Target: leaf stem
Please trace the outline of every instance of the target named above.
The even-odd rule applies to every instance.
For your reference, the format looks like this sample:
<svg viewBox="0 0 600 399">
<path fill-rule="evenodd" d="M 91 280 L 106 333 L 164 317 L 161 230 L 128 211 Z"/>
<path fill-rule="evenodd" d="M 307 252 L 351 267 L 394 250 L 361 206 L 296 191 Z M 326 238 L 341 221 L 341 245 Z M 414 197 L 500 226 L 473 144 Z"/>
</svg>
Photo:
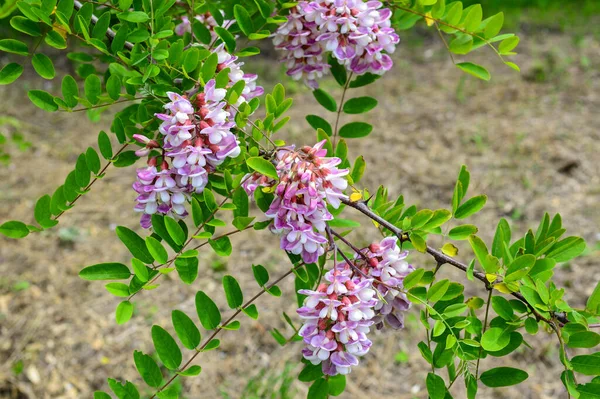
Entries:
<svg viewBox="0 0 600 399">
<path fill-rule="evenodd" d="M 305 264 L 302 262 L 292 268 L 269 285 L 264 287 L 256 294 L 236 311 L 232 316 L 214 330 L 214 331 L 196 351 L 191 357 L 179 370 L 180 372 L 185 370 L 194 360 L 207 346 L 223 329 L 226 326 L 232 322 L 241 312 L 247 308 L 261 296 L 268 291 L 274 286 L 292 274 L 296 270 Z M 149 398 L 152 399 L 156 397 L 156 395 L 170 385 L 178 375 L 176 374 L 170 379 L 156 392 Z"/>
</svg>

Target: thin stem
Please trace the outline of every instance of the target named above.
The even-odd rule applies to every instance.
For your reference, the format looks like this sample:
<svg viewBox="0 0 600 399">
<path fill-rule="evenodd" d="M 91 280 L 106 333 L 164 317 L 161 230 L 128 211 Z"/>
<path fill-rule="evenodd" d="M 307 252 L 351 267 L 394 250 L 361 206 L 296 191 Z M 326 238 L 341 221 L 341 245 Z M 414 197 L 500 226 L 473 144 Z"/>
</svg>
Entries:
<svg viewBox="0 0 600 399">
<path fill-rule="evenodd" d="M 180 372 L 185 370 L 194 360 L 207 346 L 223 329 L 226 326 L 230 323 L 244 310 L 248 307 L 267 291 L 290 275 L 297 269 L 303 266 L 305 263 L 300 263 L 285 273 L 272 283 L 266 286 L 243 305 L 228 319 L 218 327 L 215 330 L 196 351 L 191 357 L 179 370 Z M 157 394 L 163 390 L 174 381 L 178 374 L 176 374 L 161 387 L 158 392 L 156 392 L 149 398 L 151 399 L 155 398 Z"/>
<path fill-rule="evenodd" d="M 77 109 L 69 110 L 61 110 L 58 112 L 80 112 L 87 111 L 87 110 L 100 108 L 107 107 L 115 104 L 132 101 L 144 99 L 144 97 L 135 97 L 137 98 L 119 100 L 108 104 L 102 104 L 96 105 L 89 107 Z"/>
<path fill-rule="evenodd" d="M 118 156 L 129 144 L 124 144 L 105 166 L 100 170 L 96 177 L 94 177 L 90 183 L 82 190 L 85 192 L 87 192 L 99 178 L 98 176 L 102 176 L 108 168 Z M 83 194 L 78 194 L 67 206 L 72 206 Z M 59 214 L 55 216 L 53 220 L 57 220 L 60 216 L 66 212 L 66 210 L 62 210 Z"/>
<path fill-rule="evenodd" d="M 456 64 L 452 53 L 448 44 L 441 31 L 437 22 L 435 22 L 436 29 L 439 35 L 439 36 L 447 50 L 449 54 L 453 64 Z"/>
<path fill-rule="evenodd" d="M 339 120 L 343 107 L 345 96 L 349 86 L 351 80 L 354 72 L 350 72 L 344 87 L 343 90 L 340 103 L 337 112 L 334 131 L 332 140 L 333 148 L 335 149 L 337 137 Z"/>
<path fill-rule="evenodd" d="M 492 296 L 493 292 L 491 288 L 488 288 L 489 293 L 488 296 L 488 301 L 487 299 L 485 314 L 484 321 L 482 329 L 482 337 L 485 332 L 486 332 L 489 313 Z M 479 353 L 476 364 L 476 369 L 475 378 L 477 379 L 478 378 L 478 374 L 479 366 L 483 347 L 480 345 L 479 349 Z M 480 340 L 481 342 L 481 337 Z"/>
</svg>

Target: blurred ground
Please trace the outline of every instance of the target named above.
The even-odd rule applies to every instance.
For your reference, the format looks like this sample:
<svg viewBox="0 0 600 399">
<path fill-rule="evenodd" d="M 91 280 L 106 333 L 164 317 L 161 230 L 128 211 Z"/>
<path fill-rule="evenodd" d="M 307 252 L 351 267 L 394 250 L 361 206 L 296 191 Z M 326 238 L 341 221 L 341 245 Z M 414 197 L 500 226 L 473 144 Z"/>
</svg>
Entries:
<svg viewBox="0 0 600 399">
<path fill-rule="evenodd" d="M 404 194 L 407 202 L 434 209 L 449 206 L 456 173 L 464 162 L 472 172 L 470 193 L 487 193 L 489 203 L 476 221 L 484 238 L 491 239 L 498 218 L 506 216 L 519 233 L 536 226 L 544 211 L 561 213 L 569 234 L 584 236 L 591 248 L 585 256 L 562 267 L 556 277 L 569 288 L 571 305 L 582 306 L 600 277 L 598 261 L 600 178 L 600 41 L 592 35 L 571 36 L 551 29 L 522 35 L 517 61 L 522 68 L 521 75 L 501 65 L 492 52 L 481 48 L 471 60 L 490 66 L 493 78 L 488 84 L 463 75 L 452 64 L 441 43 L 427 39 L 422 46 L 413 46 L 407 38 L 397 51 L 395 68 L 374 86 L 349 92 L 353 96 L 368 94 L 378 98 L 380 106 L 366 115 L 375 128 L 369 139 L 350 143 L 352 157 L 364 153 L 368 165 L 365 186 L 374 191 L 380 183 L 388 186 L 392 195 Z M 137 313 L 127 325 L 116 326 L 113 312 L 119 301 L 106 292 L 101 283 L 87 283 L 76 276 L 84 265 L 108 261 L 129 262 L 130 256 L 113 232 L 115 225 L 137 226 L 137 215 L 132 211 L 134 192 L 130 189 L 134 169 L 113 169 L 62 218 L 57 228 L 17 241 L 0 238 L 0 398 L 89 398 L 94 389 L 107 389 L 106 377 L 122 377 L 140 381 L 130 356 L 135 348 L 151 352 L 150 325 L 157 324 L 170 327 L 170 309 L 177 308 L 194 315 L 193 294 L 201 288 L 225 305 L 219 281 L 224 273 L 234 274 L 248 295 L 257 290 L 249 265 L 263 263 L 274 277 L 288 265 L 278 248 L 278 239 L 265 231 L 234 237 L 234 253 L 226 262 L 207 251 L 200 256 L 201 276 L 190 288 L 176 279 L 164 279 L 160 288 L 136 296 Z M 46 113 L 29 104 L 25 89 L 42 87 L 56 92 L 59 79 L 46 83 L 31 76 L 21 78 L 16 85 L 0 87 L 2 115 L 20 120 L 19 131 L 33 146 L 24 153 L 11 149 L 12 164 L 0 167 L 0 221 L 11 219 L 33 221 L 33 207 L 38 196 L 53 192 L 73 167 L 78 153 L 95 143 L 98 130 L 109 130 L 109 114 L 92 124 L 84 114 Z M 300 360 L 300 344 L 279 348 L 268 332 L 273 326 L 289 334 L 280 312 L 294 313 L 293 285 L 290 280 L 281 285 L 285 295 L 279 299 L 261 297 L 257 304 L 261 315 L 258 321 L 242 318 L 242 331 L 222 333 L 220 349 L 197 357 L 203 371 L 199 377 L 185 379 L 183 390 L 186 398 L 267 397 L 267 392 L 242 395 L 247 382 L 276 384 L 288 361 Z M 413 308 L 406 331 L 373 333 L 374 347 L 352 374 L 344 398 L 426 398 L 424 379 L 428 369 L 415 348 L 423 336 Z M 546 333 L 528 338 L 534 349 L 524 347 L 507 358 L 483 360 L 482 369 L 515 363 L 529 371 L 530 378 L 515 389 L 481 390 L 481 398 L 566 398 L 561 383 L 557 347 Z M 292 85 L 296 92 L 285 137 L 296 143 L 314 143 L 314 135 L 302 117 L 319 111 L 309 91 Z M 280 77 L 270 62 L 248 66 L 273 85 Z M 285 398 L 304 397 L 307 387 L 295 381 L 289 390 L 284 380 Z M 452 389 L 456 398 L 465 397 L 460 383 Z M 425 256 L 412 255 L 413 264 L 429 262 Z M 363 244 L 377 237 L 363 235 L 355 238 Z M 458 278 L 457 271 L 441 269 L 444 275 Z M 472 287 L 466 294 L 483 295 L 479 287 Z M 283 374 L 296 376 L 299 368 Z"/>
</svg>

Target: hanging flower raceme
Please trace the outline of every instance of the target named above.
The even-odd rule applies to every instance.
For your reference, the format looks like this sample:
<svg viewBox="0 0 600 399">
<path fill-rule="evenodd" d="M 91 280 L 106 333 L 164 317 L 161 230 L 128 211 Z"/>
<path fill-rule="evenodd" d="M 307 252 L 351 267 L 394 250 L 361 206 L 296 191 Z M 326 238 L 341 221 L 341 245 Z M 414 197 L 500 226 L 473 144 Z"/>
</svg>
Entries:
<svg viewBox="0 0 600 399">
<path fill-rule="evenodd" d="M 135 140 L 146 146 L 135 153 L 139 156 L 146 156 L 153 150 L 161 151 L 161 155 L 150 158 L 146 168 L 138 169 L 137 180 L 132 186 L 138 194 L 135 210 L 143 213 L 140 224 L 145 228 L 151 227 L 151 214 L 159 213 L 179 219 L 188 215 L 185 205 L 193 193 L 201 193 L 208 182 L 208 175 L 227 159 L 237 157 L 240 153 L 239 141 L 233 132 L 235 111 L 225 100 L 227 88 L 217 88 L 215 80 L 211 78 L 201 90 L 195 89 L 184 95 L 171 92 L 166 93 L 170 101 L 164 106 L 165 112 L 154 115 L 162 122 L 159 128 L 159 138 L 152 140 L 142 135 L 134 135 Z M 221 45 L 215 51 L 219 61 L 216 72 L 229 67 L 229 82 L 226 87 L 230 87 L 242 79 L 247 83 L 235 106 L 263 93 L 263 89 L 255 83 L 256 75 L 244 74 L 241 69 L 242 63 L 237 63 L 236 58 L 228 54 Z"/>
<path fill-rule="evenodd" d="M 347 186 L 347 181 L 345 177 L 348 173 L 347 169 L 336 168 L 342 161 L 338 158 L 327 158 L 323 140 L 313 147 L 306 146 L 297 151 L 293 147 L 280 149 L 277 153 L 277 169 L 279 180 L 275 188 L 275 198 L 266 213 L 267 217 L 274 219 L 270 230 L 281 235 L 281 248 L 291 253 L 300 255 L 305 262 L 313 264 L 324 251 L 324 245 L 328 242 L 324 234 L 326 222 L 334 217 L 327 209 L 328 204 L 335 208 L 339 207 L 341 198 L 347 198 L 343 193 Z M 245 177 L 243 185 L 247 193 L 251 194 L 260 186 L 273 186 L 275 182 L 258 174 L 253 174 Z"/>
<path fill-rule="evenodd" d="M 284 52 L 283 61 L 288 69 L 288 74 L 297 80 L 303 78 L 310 87 L 317 87 L 316 79 L 328 71 L 328 66 L 324 58 L 324 52 L 329 52 L 350 71 L 359 75 L 366 73 L 382 74 L 392 68 L 393 62 L 389 54 L 393 53 L 399 38 L 391 26 L 391 10 L 382 7 L 382 3 L 378 1 L 348 0 L 324 0 L 320 1 L 302 1 L 289 13 L 287 22 L 281 25 L 275 33 L 273 40 L 276 48 Z"/>
<path fill-rule="evenodd" d="M 386 238 L 379 243 L 375 243 L 362 251 L 362 255 L 356 254 L 352 266 L 346 262 L 339 263 L 324 276 L 325 283 L 320 284 L 316 291 L 300 289 L 299 293 L 307 296 L 303 306 L 297 312 L 304 321 L 299 333 L 306 345 L 302 352 L 305 359 L 316 365 L 321 363 L 323 372 L 328 375 L 347 374 L 359 363 L 358 359 L 368 352 L 372 344 L 368 336 L 371 326 L 383 327 L 385 321 L 393 328 L 403 328 L 403 312 L 409 308 L 410 304 L 401 290 L 404 277 L 415 269 L 405 261 L 407 254 L 398 248 L 396 238 Z"/>
</svg>

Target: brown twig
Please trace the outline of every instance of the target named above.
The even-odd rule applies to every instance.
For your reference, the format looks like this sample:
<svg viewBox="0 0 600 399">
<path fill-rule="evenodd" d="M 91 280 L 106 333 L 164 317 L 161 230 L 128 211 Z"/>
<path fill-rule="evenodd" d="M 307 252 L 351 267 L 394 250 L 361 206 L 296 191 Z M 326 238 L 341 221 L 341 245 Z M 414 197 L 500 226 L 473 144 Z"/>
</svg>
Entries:
<svg viewBox="0 0 600 399">
<path fill-rule="evenodd" d="M 342 199 L 342 203 L 359 211 L 371 219 L 377 222 L 396 235 L 402 241 L 409 241 L 408 237 L 403 231 L 387 221 L 375 213 L 362 201 L 354 202 L 347 199 Z M 467 265 L 451 257 L 446 255 L 430 246 L 426 246 L 426 252 L 434 258 L 438 264 L 448 264 L 465 272 L 469 269 Z M 519 292 L 513 292 L 510 294 L 525 304 L 535 316 L 537 320 L 542 320 L 549 324 L 553 322 L 540 314 Z M 473 271 L 473 276 L 477 279 L 485 283 L 487 288 L 490 284 L 485 274 L 477 271 Z M 566 316 L 562 314 L 556 314 L 556 318 L 560 323 L 565 324 L 569 322 Z M 495 282 L 499 283 L 503 281 L 498 278 Z"/>
</svg>

